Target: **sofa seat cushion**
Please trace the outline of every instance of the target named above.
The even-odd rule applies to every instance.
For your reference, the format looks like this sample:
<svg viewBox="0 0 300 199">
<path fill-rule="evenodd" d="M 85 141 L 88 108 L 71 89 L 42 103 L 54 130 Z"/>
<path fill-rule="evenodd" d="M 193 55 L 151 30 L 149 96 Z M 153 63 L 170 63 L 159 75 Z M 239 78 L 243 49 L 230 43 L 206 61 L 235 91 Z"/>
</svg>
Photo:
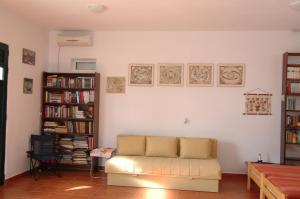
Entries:
<svg viewBox="0 0 300 199">
<path fill-rule="evenodd" d="M 175 158 L 157 157 L 135 156 L 115 156 L 107 161 L 105 165 L 105 173 L 112 173 L 125 174 L 140 175 L 140 174 L 147 175 L 153 175 L 173 177 L 186 177 L 190 178 L 213 179 L 221 179 L 221 169 L 219 164 L 216 159 L 189 159 Z"/>
</svg>

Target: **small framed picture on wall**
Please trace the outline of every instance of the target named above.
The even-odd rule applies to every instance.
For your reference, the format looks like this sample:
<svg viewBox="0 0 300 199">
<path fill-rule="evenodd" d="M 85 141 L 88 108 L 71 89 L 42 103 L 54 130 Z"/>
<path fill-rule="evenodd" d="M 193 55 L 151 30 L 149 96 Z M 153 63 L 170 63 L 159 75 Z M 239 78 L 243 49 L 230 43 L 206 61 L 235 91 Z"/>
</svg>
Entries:
<svg viewBox="0 0 300 199">
<path fill-rule="evenodd" d="M 170 63 L 160 63 L 162 64 L 158 64 L 158 85 L 161 86 L 183 86 L 184 76 L 184 64 L 178 63 L 180 64 Z"/>
<path fill-rule="evenodd" d="M 28 78 L 24 78 L 23 83 L 23 93 L 26 94 L 32 94 L 33 92 L 33 79 Z"/>
<path fill-rule="evenodd" d="M 153 86 L 154 84 L 154 64 L 129 64 L 129 86 Z"/>
<path fill-rule="evenodd" d="M 218 64 L 218 86 L 223 87 L 243 87 L 245 84 L 245 65 L 243 64 Z"/>
<path fill-rule="evenodd" d="M 34 51 L 27 49 L 23 48 L 22 55 L 22 62 L 26 64 L 33 65 L 35 65 L 36 54 L 35 51 Z"/>
<path fill-rule="evenodd" d="M 213 86 L 213 78 L 214 66 L 213 64 L 195 63 L 191 63 L 187 65 L 187 86 Z"/>
</svg>

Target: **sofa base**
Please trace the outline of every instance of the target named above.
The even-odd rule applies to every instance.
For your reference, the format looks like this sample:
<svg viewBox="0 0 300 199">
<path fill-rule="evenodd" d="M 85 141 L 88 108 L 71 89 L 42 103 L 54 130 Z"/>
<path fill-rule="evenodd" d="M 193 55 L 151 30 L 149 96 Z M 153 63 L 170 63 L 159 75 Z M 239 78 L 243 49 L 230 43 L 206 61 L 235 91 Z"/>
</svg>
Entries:
<svg viewBox="0 0 300 199">
<path fill-rule="evenodd" d="M 121 174 L 107 173 L 107 184 L 110 185 L 124 186 L 141 187 L 153 188 L 172 189 L 184 190 L 199 191 L 214 192 L 218 192 L 219 188 L 219 180 L 199 179 L 192 179 L 177 177 L 172 177 L 145 175 L 139 175 Z"/>
</svg>

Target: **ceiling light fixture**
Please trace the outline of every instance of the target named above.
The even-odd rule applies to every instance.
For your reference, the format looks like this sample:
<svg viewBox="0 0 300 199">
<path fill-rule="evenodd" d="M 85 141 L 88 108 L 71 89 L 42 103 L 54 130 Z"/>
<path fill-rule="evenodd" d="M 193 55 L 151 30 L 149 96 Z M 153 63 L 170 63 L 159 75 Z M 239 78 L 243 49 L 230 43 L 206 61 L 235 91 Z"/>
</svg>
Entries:
<svg viewBox="0 0 300 199">
<path fill-rule="evenodd" d="M 94 3 L 92 4 L 88 4 L 88 8 L 91 12 L 96 13 L 100 13 L 104 12 L 107 8 L 107 7 L 101 4 L 98 4 Z"/>
</svg>

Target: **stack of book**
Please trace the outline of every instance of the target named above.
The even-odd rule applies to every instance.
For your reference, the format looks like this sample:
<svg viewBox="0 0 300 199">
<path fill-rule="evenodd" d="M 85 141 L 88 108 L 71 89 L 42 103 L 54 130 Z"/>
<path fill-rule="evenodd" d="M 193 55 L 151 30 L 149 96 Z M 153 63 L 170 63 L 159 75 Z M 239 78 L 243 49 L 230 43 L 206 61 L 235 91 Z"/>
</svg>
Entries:
<svg viewBox="0 0 300 199">
<path fill-rule="evenodd" d="M 64 125 L 58 125 L 60 126 L 56 126 L 54 129 L 55 131 L 53 132 L 58 133 L 62 133 L 63 134 L 68 133 L 68 130 L 66 126 Z"/>
<path fill-rule="evenodd" d="M 73 156 L 73 163 L 76 164 L 88 164 L 88 157 L 86 152 L 88 148 L 88 142 L 86 137 L 75 137 L 73 143 L 74 147 Z"/>
<path fill-rule="evenodd" d="M 59 126 L 58 125 L 58 123 L 56 122 L 46 121 L 45 123 L 44 121 L 44 126 L 43 131 L 46 132 L 50 133 L 55 132 L 55 127 Z"/>
<path fill-rule="evenodd" d="M 69 118 L 84 119 L 90 118 L 91 120 L 93 117 L 93 108 L 92 106 L 86 107 L 70 106 L 72 107 L 67 108 L 67 115 Z"/>
<path fill-rule="evenodd" d="M 59 141 L 59 145 L 61 146 L 62 150 L 62 158 L 61 163 L 68 164 L 69 164 L 73 163 L 72 158 L 73 150 L 74 148 L 72 138 L 61 138 Z"/>
<path fill-rule="evenodd" d="M 64 103 L 64 94 L 62 93 L 58 93 L 45 91 L 45 102 L 56 103 Z"/>
</svg>

